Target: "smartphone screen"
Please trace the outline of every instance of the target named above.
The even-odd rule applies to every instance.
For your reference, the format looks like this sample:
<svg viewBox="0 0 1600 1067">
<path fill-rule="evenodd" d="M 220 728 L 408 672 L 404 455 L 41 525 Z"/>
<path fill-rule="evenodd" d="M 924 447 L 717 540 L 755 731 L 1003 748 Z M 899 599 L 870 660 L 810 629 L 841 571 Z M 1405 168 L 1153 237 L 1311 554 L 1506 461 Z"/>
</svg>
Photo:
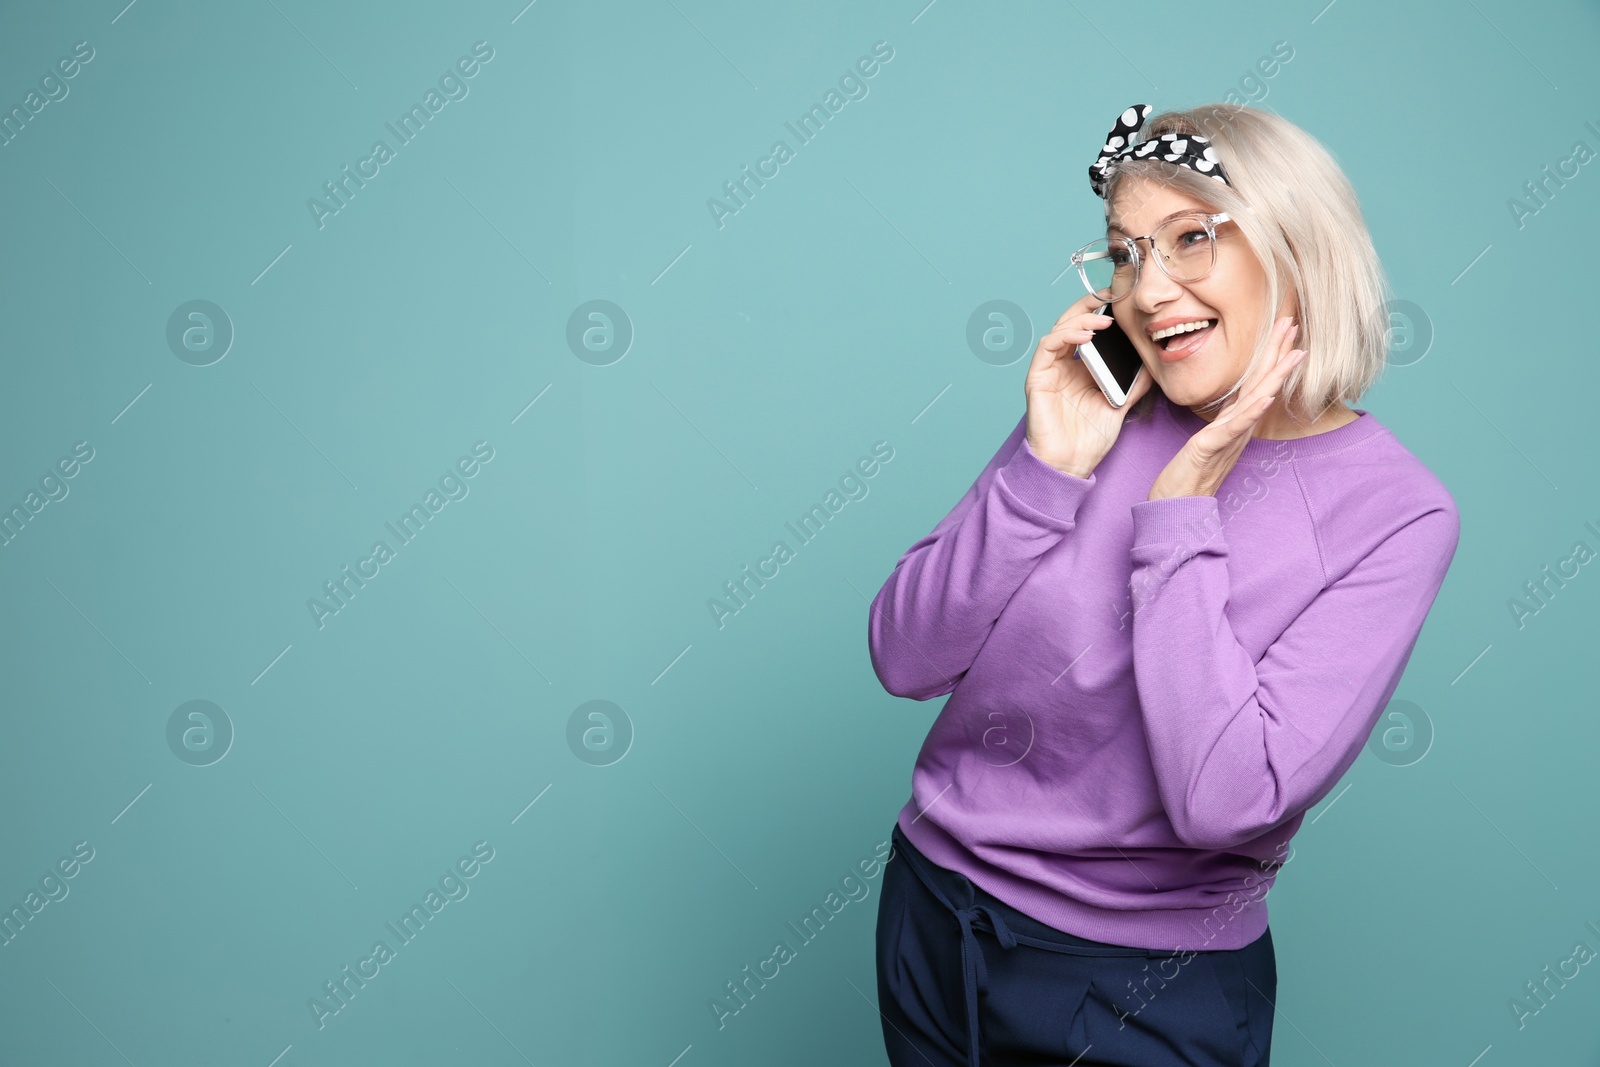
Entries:
<svg viewBox="0 0 1600 1067">
<path fill-rule="evenodd" d="M 1124 394 L 1130 390 L 1137 375 L 1142 366 L 1142 362 L 1133 344 L 1117 323 L 1113 322 L 1108 328 L 1095 332 L 1093 340 L 1090 344 L 1118 383 Z M 1099 309 L 1100 314 L 1111 315 L 1111 304 L 1106 304 Z"/>
</svg>

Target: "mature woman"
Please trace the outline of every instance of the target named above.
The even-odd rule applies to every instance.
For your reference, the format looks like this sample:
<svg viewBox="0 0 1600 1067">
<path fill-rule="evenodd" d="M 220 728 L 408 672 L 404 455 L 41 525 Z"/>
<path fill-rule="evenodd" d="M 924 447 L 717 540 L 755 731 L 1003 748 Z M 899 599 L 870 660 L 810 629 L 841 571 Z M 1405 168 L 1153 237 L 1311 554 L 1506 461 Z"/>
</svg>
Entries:
<svg viewBox="0 0 1600 1067">
<path fill-rule="evenodd" d="M 1328 152 L 1301 129 L 1269 112 L 1220 104 L 1156 116 L 1138 104 L 1120 116 L 1089 176 L 1106 207 L 1107 238 L 1074 257 L 1088 290 L 1040 341 L 1025 380 L 1026 412 L 955 508 L 905 553 L 871 605 L 868 636 L 875 672 L 889 693 L 924 700 L 951 693 L 919 753 L 880 900 L 876 949 L 884 1039 L 895 1067 L 995 1064 L 1268 1065 L 1276 992 L 1275 960 L 1264 899 L 1304 817 L 1352 765 L 1396 687 L 1456 549 L 1460 520 L 1449 491 L 1358 401 L 1382 368 L 1386 344 L 1385 280 L 1352 188 Z M 1110 406 L 1076 351 L 1115 319 L 1143 360 L 1125 408 Z"/>
</svg>

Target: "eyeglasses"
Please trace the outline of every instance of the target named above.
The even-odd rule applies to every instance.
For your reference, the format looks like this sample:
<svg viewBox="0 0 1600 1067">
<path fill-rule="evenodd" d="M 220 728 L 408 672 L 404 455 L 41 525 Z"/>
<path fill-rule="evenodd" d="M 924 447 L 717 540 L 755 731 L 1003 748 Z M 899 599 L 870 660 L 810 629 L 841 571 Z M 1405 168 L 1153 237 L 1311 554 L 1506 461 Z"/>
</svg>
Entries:
<svg viewBox="0 0 1600 1067">
<path fill-rule="evenodd" d="M 1195 213 L 1178 216 L 1166 221 L 1153 234 L 1140 237 L 1114 237 L 1090 242 L 1072 254 L 1071 261 L 1090 293 L 1102 300 L 1115 302 L 1134 290 L 1143 264 L 1138 242 L 1148 241 L 1157 254 L 1154 259 L 1168 277 L 1181 283 L 1200 281 L 1212 270 L 1216 261 L 1216 226 L 1231 219 L 1227 213 L 1206 214 Z"/>
</svg>

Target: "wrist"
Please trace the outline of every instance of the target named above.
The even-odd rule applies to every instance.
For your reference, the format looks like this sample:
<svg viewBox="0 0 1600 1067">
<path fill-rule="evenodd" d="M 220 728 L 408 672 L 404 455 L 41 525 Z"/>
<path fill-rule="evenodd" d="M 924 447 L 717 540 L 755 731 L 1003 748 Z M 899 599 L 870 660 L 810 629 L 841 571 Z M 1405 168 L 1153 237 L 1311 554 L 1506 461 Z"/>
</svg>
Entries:
<svg viewBox="0 0 1600 1067">
<path fill-rule="evenodd" d="M 1024 436 L 1024 443 L 1028 452 L 1042 463 L 1062 473 L 1085 480 L 1091 476 L 1103 456 L 1099 455 L 1086 456 L 1074 451 L 1060 453 L 1053 450 L 1043 450 L 1036 446 L 1031 438 Z"/>
<path fill-rule="evenodd" d="M 1062 473 L 1081 479 L 1086 480 L 1090 478 L 1097 464 L 1065 462 L 1055 462 L 1046 460 L 1047 464 Z"/>
<path fill-rule="evenodd" d="M 1032 446 L 1032 442 L 1027 442 L 1028 451 L 1043 464 L 1061 473 L 1085 480 L 1091 476 L 1097 464 L 1098 460 L 1089 460 L 1076 456 L 1061 456 L 1051 453 L 1042 452 Z"/>
<path fill-rule="evenodd" d="M 1148 499 L 1154 500 L 1188 496 L 1196 497 L 1216 495 L 1214 489 L 1192 484 L 1180 486 L 1169 484 L 1163 485 L 1158 478 L 1157 483 L 1152 486 Z"/>
</svg>

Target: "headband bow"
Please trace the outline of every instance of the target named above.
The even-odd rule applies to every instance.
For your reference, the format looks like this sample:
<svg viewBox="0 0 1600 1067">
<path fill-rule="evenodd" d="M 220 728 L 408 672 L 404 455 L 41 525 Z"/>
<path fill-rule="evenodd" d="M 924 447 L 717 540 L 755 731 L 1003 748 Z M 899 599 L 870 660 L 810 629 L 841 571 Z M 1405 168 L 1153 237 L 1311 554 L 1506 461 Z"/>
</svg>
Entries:
<svg viewBox="0 0 1600 1067">
<path fill-rule="evenodd" d="M 1112 163 L 1124 158 L 1153 158 L 1187 167 L 1229 185 L 1222 166 L 1207 137 L 1196 134 L 1167 133 L 1134 144 L 1131 137 L 1140 130 L 1152 109 L 1149 104 L 1138 104 L 1129 107 L 1119 116 L 1096 160 L 1089 168 L 1091 185 L 1096 195 L 1105 198 L 1109 167 Z"/>
</svg>

